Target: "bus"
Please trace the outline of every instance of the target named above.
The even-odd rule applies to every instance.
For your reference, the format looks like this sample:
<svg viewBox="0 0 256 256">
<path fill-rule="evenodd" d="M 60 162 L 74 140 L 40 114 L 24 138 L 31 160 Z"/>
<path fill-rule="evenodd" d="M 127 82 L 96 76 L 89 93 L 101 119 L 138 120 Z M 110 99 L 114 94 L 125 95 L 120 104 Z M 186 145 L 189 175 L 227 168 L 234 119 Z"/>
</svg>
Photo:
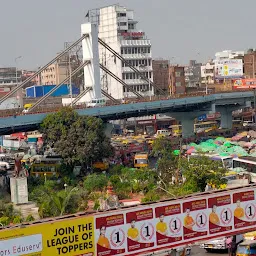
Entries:
<svg viewBox="0 0 256 256">
<path fill-rule="evenodd" d="M 241 120 L 232 120 L 232 128 L 235 129 L 241 129 L 243 126 L 243 121 Z"/>
<path fill-rule="evenodd" d="M 233 87 L 235 89 L 255 89 L 256 87 L 256 79 L 238 79 L 236 80 L 235 81 Z"/>
<path fill-rule="evenodd" d="M 58 176 L 59 174 L 62 161 L 62 158 L 56 157 L 46 156 L 48 157 L 43 157 L 34 161 L 31 165 L 31 175 L 36 176 L 42 176 L 46 175 L 47 176 Z"/>
<path fill-rule="evenodd" d="M 148 167 L 149 163 L 148 157 L 148 153 L 144 152 L 140 152 L 142 153 L 137 153 L 134 158 L 134 167 L 137 168 L 144 168 Z"/>
<path fill-rule="evenodd" d="M 195 133 L 206 132 L 206 133 L 215 130 L 217 130 L 218 126 L 218 125 L 217 121 L 207 121 L 203 122 L 199 122 L 194 124 L 194 131 Z M 171 134 L 174 136 L 181 136 L 182 134 L 182 125 L 172 125 L 169 127 L 171 130 Z"/>
<path fill-rule="evenodd" d="M 218 161 L 221 162 L 223 168 L 228 168 L 226 169 L 232 168 L 232 161 L 233 157 L 231 156 L 221 156 L 217 154 L 204 154 L 196 153 L 192 153 L 189 157 L 189 158 L 196 157 L 207 157 L 214 161 Z"/>
<path fill-rule="evenodd" d="M 246 156 L 248 157 L 244 157 L 234 158 L 233 157 L 232 168 L 238 168 L 238 167 L 242 168 L 247 172 L 250 174 L 251 182 L 255 183 L 256 181 L 256 157 Z"/>
<path fill-rule="evenodd" d="M 201 122 L 194 124 L 194 131 L 195 133 L 206 132 L 206 133 L 217 129 L 218 127 L 217 121 L 208 121 L 204 122 Z"/>
<path fill-rule="evenodd" d="M 182 125 L 173 125 L 169 126 L 169 128 L 171 131 L 172 136 L 181 136 L 182 134 Z"/>
</svg>

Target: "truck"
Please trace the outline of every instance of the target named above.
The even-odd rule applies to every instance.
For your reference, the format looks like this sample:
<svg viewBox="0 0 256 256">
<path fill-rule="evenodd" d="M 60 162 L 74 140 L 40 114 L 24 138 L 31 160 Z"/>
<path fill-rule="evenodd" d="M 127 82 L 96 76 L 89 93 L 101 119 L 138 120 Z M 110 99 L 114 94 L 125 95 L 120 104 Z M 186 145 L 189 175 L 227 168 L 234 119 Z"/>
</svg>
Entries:
<svg viewBox="0 0 256 256">
<path fill-rule="evenodd" d="M 205 241 L 205 242 L 200 244 L 200 248 L 204 249 L 208 252 L 211 252 L 215 250 L 227 250 L 228 248 L 226 242 L 226 241 L 228 237 L 222 237 L 224 238 L 212 239 L 214 240 Z M 235 240 L 237 245 L 243 241 L 243 235 L 235 235 Z"/>
</svg>

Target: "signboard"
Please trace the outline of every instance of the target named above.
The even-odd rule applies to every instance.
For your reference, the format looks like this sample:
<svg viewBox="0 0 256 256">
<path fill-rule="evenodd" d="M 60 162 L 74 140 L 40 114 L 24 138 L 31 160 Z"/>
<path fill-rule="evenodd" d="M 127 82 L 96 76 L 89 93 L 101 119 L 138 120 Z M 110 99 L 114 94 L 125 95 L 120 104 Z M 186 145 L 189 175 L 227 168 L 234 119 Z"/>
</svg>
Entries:
<svg viewBox="0 0 256 256">
<path fill-rule="evenodd" d="M 170 245 L 183 239 L 183 229 L 182 220 L 180 216 L 181 212 L 181 205 L 179 204 L 174 203 L 172 204 L 168 204 L 160 206 L 155 208 L 155 215 L 156 237 L 156 241 L 158 246 L 161 245 Z"/>
<path fill-rule="evenodd" d="M 206 199 L 201 199 L 199 200 L 191 200 L 187 202 L 183 203 L 183 224 L 184 240 L 186 240 L 203 236 L 207 235 L 208 227 L 208 217 L 206 211 L 207 213 L 207 204 Z"/>
<path fill-rule="evenodd" d="M 126 246 L 126 231 L 124 228 L 124 215 L 122 214 L 116 214 L 111 216 L 107 215 L 102 217 L 97 217 L 96 220 L 96 225 L 95 238 L 97 242 L 97 254 L 95 254 L 99 256 L 116 255 L 122 254 L 125 252 Z"/>
<path fill-rule="evenodd" d="M 44 224 L 33 225 L 28 227 L 6 230 L 2 231 L 0 234 L 0 255 L 7 256 L 7 255 L 16 256 L 26 255 L 51 256 L 63 255 L 72 256 L 83 254 L 89 256 L 93 256 L 95 251 L 94 242 L 94 220 L 93 216 L 70 220 L 57 221 L 53 223 L 51 222 Z"/>
<path fill-rule="evenodd" d="M 233 199 L 234 219 L 234 223 L 235 229 L 252 226 L 252 225 L 256 225 L 256 213 L 255 190 L 248 190 L 248 191 L 236 193 L 233 194 Z"/>
<path fill-rule="evenodd" d="M 240 59 L 223 59 L 221 60 L 216 60 L 215 65 L 215 78 L 221 79 L 228 78 L 235 78 L 242 77 L 243 75 L 243 61 Z"/>
<path fill-rule="evenodd" d="M 120 36 L 127 37 L 134 37 L 132 38 L 137 37 L 139 37 L 137 38 L 143 37 L 145 33 L 143 32 L 125 32 L 120 34 L 122 35 Z"/>
<path fill-rule="evenodd" d="M 127 246 L 128 252 L 133 252 L 133 256 L 136 251 L 141 251 L 145 249 L 151 248 L 155 246 L 155 228 L 153 224 L 153 211 L 152 207 L 147 209 L 142 209 L 138 211 L 134 211 L 128 212 L 126 213 L 127 233 Z"/>
<path fill-rule="evenodd" d="M 208 208 L 210 208 L 209 221 L 209 232 L 210 234 L 214 234 L 226 231 L 230 231 L 232 229 L 232 225 L 233 213 L 231 203 L 231 196 L 229 195 L 222 195 L 224 196 L 219 196 L 213 197 L 208 199 Z"/>
<path fill-rule="evenodd" d="M 29 256 L 55 256 L 59 255 L 74 256 L 81 256 L 140 255 L 146 253 L 158 252 L 204 240 L 205 241 L 215 238 L 245 233 L 256 229 L 256 186 L 248 186 L 244 188 L 233 189 L 228 191 L 218 191 L 211 193 L 203 193 L 180 199 L 161 202 L 104 212 L 96 213 L 92 215 L 84 217 L 72 218 L 67 218 L 63 220 L 53 221 L 4 230 L 0 230 L 0 255 L 7 256 Z"/>
</svg>

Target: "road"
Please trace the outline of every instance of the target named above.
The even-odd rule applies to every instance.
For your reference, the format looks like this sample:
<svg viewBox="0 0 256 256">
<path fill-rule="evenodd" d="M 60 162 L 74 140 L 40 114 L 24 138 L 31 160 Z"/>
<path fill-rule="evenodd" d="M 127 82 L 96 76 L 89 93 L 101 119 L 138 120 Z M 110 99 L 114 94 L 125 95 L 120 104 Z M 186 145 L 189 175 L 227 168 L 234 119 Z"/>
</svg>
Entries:
<svg viewBox="0 0 256 256">
<path fill-rule="evenodd" d="M 202 256 L 226 256 L 229 254 L 225 252 L 217 252 L 209 253 L 204 250 L 205 249 L 201 249 L 197 246 L 195 246 L 192 248 L 191 255 Z"/>
</svg>

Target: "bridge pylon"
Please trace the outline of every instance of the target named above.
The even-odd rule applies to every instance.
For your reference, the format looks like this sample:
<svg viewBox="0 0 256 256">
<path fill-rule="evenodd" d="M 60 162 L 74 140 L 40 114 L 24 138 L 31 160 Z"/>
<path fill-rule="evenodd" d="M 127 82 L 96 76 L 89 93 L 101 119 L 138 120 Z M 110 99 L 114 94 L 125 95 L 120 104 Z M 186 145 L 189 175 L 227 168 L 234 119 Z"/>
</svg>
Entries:
<svg viewBox="0 0 256 256">
<path fill-rule="evenodd" d="M 98 37 L 98 24 L 86 23 L 81 25 L 81 34 L 87 36 L 82 42 L 83 61 L 91 61 L 88 65 L 84 67 L 84 90 L 89 90 L 78 102 L 89 102 L 93 99 L 98 99 L 102 98 L 100 79 L 100 69 L 99 60 Z"/>
</svg>

